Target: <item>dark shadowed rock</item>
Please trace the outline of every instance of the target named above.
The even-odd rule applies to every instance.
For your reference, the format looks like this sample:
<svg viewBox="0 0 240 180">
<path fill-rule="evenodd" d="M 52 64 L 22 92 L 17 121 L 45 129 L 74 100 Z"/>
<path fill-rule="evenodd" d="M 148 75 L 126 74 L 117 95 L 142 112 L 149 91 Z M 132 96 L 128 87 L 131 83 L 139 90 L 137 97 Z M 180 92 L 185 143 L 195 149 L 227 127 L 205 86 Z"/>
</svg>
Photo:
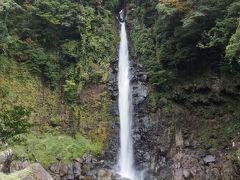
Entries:
<svg viewBox="0 0 240 180">
<path fill-rule="evenodd" d="M 66 166 L 66 171 L 64 173 L 66 174 L 61 178 L 64 180 L 74 180 L 75 177 L 74 176 L 73 163 L 71 163 Z"/>
<path fill-rule="evenodd" d="M 144 74 L 140 76 L 139 79 L 141 81 L 145 82 L 147 80 L 147 76 L 148 75 Z"/>
<path fill-rule="evenodd" d="M 97 159 L 90 154 L 85 154 L 83 157 L 83 159 L 84 163 L 89 164 L 93 164 L 97 163 Z"/>
<path fill-rule="evenodd" d="M 210 144 L 206 144 L 208 145 L 204 145 L 204 147 L 207 151 L 208 150 L 212 148 L 212 145 Z"/>
<path fill-rule="evenodd" d="M 190 144 L 189 140 L 185 140 L 184 143 L 185 148 L 186 147 L 190 147 Z"/>
<path fill-rule="evenodd" d="M 167 154 L 167 149 L 165 147 L 161 146 L 160 148 L 159 146 L 159 154 L 162 156 L 166 156 Z"/>
<path fill-rule="evenodd" d="M 81 165 L 78 161 L 74 161 L 73 164 L 73 173 L 75 178 L 78 177 L 80 177 L 81 173 Z"/>
</svg>

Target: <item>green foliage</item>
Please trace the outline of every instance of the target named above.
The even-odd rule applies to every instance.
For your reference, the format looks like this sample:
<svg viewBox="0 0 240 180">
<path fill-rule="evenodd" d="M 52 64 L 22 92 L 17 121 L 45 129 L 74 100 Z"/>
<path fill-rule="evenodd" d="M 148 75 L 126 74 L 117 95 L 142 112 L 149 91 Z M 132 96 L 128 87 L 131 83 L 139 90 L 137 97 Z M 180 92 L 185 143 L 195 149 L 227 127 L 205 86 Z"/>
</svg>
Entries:
<svg viewBox="0 0 240 180">
<path fill-rule="evenodd" d="M 7 110 L 0 113 L 0 131 L 1 141 L 6 142 L 10 140 L 10 139 L 19 140 L 17 136 L 28 132 L 31 125 L 28 119 L 30 115 L 31 111 L 21 106 L 16 106 L 12 108 L 14 109 Z"/>
<path fill-rule="evenodd" d="M 177 8 L 171 6 L 167 4 L 161 4 L 159 3 L 156 7 L 157 11 L 160 13 L 165 15 L 166 16 L 173 16 L 177 14 L 178 12 Z"/>
<path fill-rule="evenodd" d="M 73 58 L 77 58 L 79 54 L 78 53 L 80 45 L 81 44 L 77 41 L 71 40 L 66 40 L 66 42 L 65 40 L 61 46 L 62 52 L 63 54 Z"/>
<path fill-rule="evenodd" d="M 224 49 L 226 46 L 232 33 L 233 33 L 236 28 L 236 18 L 226 18 L 220 21 L 217 21 L 216 26 L 211 29 L 207 32 L 203 33 L 203 36 L 202 41 L 199 42 L 199 47 L 202 48 L 206 48 L 219 47 L 220 49 Z"/>
<path fill-rule="evenodd" d="M 77 134 L 76 139 L 74 139 L 65 135 L 61 135 L 57 133 L 53 134 L 46 134 L 38 135 L 40 134 L 30 134 L 26 137 L 26 141 L 23 144 L 15 146 L 14 150 L 16 154 L 16 158 L 26 158 L 31 161 L 38 161 L 45 166 L 58 162 L 57 157 L 60 158 L 65 162 L 69 162 L 72 158 L 80 157 L 86 153 L 99 154 L 102 149 L 102 147 L 96 143 L 92 143 L 92 142 Z"/>
<path fill-rule="evenodd" d="M 239 2 L 235 0 L 226 1 L 222 0 L 206 1 L 197 2 L 197 1 L 190 0 L 188 1 L 158 2 L 154 1 L 144 2 L 133 1 L 137 9 L 130 14 L 131 33 L 137 57 L 140 57 L 148 73 L 150 82 L 158 88 L 166 88 L 177 77 L 187 78 L 186 77 L 203 73 L 203 66 L 208 68 L 225 66 L 227 63 L 224 57 L 229 60 L 238 61 L 238 35 L 236 31 L 239 14 Z M 227 46 L 226 53 L 224 52 Z"/>
<path fill-rule="evenodd" d="M 114 57 L 115 51 L 115 45 L 117 42 L 116 33 L 113 27 L 113 17 L 110 11 L 105 8 L 99 8 L 102 6 L 112 6 L 112 2 L 85 1 L 81 3 L 69 0 L 49 0 L 29 2 L 22 1 L 17 4 L 13 1 L 9 0 L 5 0 L 1 6 L 1 14 L 4 18 L 0 20 L 0 27 L 2 31 L 1 37 L 0 50 L 8 57 L 14 59 L 22 64 L 26 65 L 33 74 L 39 76 L 50 87 L 54 89 L 63 89 L 58 84 L 64 85 L 63 81 L 73 80 L 77 84 L 82 83 L 78 86 L 84 86 L 87 81 L 98 80 L 102 79 L 110 61 Z M 93 66 L 99 69 L 97 75 L 101 77 L 95 79 L 91 69 Z"/>
<path fill-rule="evenodd" d="M 77 86 L 75 82 L 73 81 L 75 80 L 66 80 L 65 83 L 64 87 L 64 91 L 66 95 L 67 98 L 66 99 L 67 101 L 72 103 L 75 102 L 76 95 L 77 91 Z"/>
<path fill-rule="evenodd" d="M 77 10 L 76 12 L 75 4 L 68 0 L 57 0 L 59 1 L 53 0 L 46 0 L 42 1 L 40 0 L 36 0 L 34 4 L 34 10 L 36 14 L 37 15 L 45 19 L 49 22 L 55 25 L 62 25 L 68 27 L 72 26 L 70 25 L 77 19 L 73 19 L 76 18 L 79 12 Z"/>
<path fill-rule="evenodd" d="M 208 124 L 204 124 L 204 128 L 199 132 L 199 139 L 202 144 L 206 144 L 209 143 L 213 145 L 214 147 L 218 147 L 226 144 L 231 145 L 231 142 L 234 136 L 236 139 L 240 137 L 239 136 L 237 133 L 240 126 L 239 122 L 236 120 L 237 121 L 227 122 L 229 123 L 223 122 L 216 122 L 216 123 L 211 125 L 211 126 Z"/>
<path fill-rule="evenodd" d="M 9 72 L 7 73 L 9 73 L 11 68 L 12 62 L 8 60 L 8 58 L 6 56 L 2 55 L 0 55 L 0 69 L 5 73 Z"/>
<path fill-rule="evenodd" d="M 82 103 L 79 99 L 82 95 L 82 91 L 88 84 L 95 84 L 106 80 L 109 63 L 115 55 L 118 36 L 114 28 L 114 17 L 109 10 L 113 5 L 113 1 L 83 1 L 79 2 L 69 0 L 17 1 L 18 4 L 10 0 L 5 0 L 4 3 L 5 10 L 0 2 L 0 15 L 5 18 L 0 19 L 0 28 L 1 32 L 0 39 L 0 70 L 4 72 L 0 74 L 0 93 L 1 99 L 0 103 L 1 107 L 6 106 L 10 109 L 13 105 L 30 106 L 35 110 L 30 118 L 35 124 L 34 130 L 41 131 L 50 131 L 57 130 L 61 132 L 64 130 L 67 134 L 76 134 L 80 129 L 84 131 L 86 129 L 78 124 L 86 119 L 79 116 L 80 108 L 84 115 L 90 119 L 92 128 L 88 135 L 89 138 L 95 140 L 99 133 L 103 133 L 101 141 L 99 141 L 100 147 L 105 143 L 107 134 L 106 132 L 107 111 L 101 109 L 96 113 L 89 110 L 91 104 Z M 99 127 L 95 125 L 103 121 L 105 123 Z M 54 129 L 50 124 L 58 124 Z M 72 142 L 73 146 L 76 141 Z"/>
<path fill-rule="evenodd" d="M 229 44 L 226 48 L 226 55 L 227 59 L 231 60 L 229 61 L 234 61 L 234 60 L 238 62 L 240 65 L 240 19 L 238 20 L 239 22 L 238 27 L 235 34 L 233 34 L 230 40 Z"/>
</svg>

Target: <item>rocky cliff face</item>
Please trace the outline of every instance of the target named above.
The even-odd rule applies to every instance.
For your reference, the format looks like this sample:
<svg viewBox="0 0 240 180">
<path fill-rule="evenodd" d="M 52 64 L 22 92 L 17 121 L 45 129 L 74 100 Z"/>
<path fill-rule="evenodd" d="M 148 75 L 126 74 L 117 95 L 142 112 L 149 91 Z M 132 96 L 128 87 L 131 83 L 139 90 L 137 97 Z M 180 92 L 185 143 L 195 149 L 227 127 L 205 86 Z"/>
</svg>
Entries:
<svg viewBox="0 0 240 180">
<path fill-rule="evenodd" d="M 237 128 L 238 124 L 235 120 L 235 114 L 231 115 L 227 112 L 226 105 L 236 113 L 238 112 L 238 108 L 233 107 L 239 97 L 237 86 L 238 85 L 211 75 L 203 77 L 192 82 L 187 82 L 173 89 L 167 93 L 158 92 L 148 83 L 148 79 L 143 66 L 137 62 L 137 58 L 134 55 L 132 48 L 131 57 L 131 78 L 134 108 L 133 129 L 134 149 L 137 169 L 143 171 L 147 180 L 176 179 L 239 179 L 239 166 L 235 158 L 235 151 L 239 146 L 239 141 L 237 133 Z M 118 117 L 118 112 L 117 99 L 118 95 L 117 82 L 117 67 L 118 59 L 116 58 L 112 63 L 110 70 L 108 85 L 113 100 L 112 111 Z M 110 142 L 108 157 L 113 160 L 112 165 L 117 161 L 119 138 L 119 128 L 118 119 L 112 126 L 114 136 Z M 228 123 L 227 119 L 232 119 L 234 126 Z M 224 128 L 227 123 L 227 129 Z"/>
<path fill-rule="evenodd" d="M 205 82 L 205 85 L 201 84 L 191 84 L 184 86 L 177 92 L 172 91 L 168 94 L 159 95 L 156 91 L 152 91 L 150 87 L 148 96 L 143 103 L 136 104 L 135 108 L 134 125 L 134 146 L 136 158 L 136 164 L 139 169 L 145 170 L 146 179 L 235 179 L 239 179 L 239 164 L 236 155 L 239 148 L 238 121 L 234 118 L 238 108 L 232 107 L 234 101 L 236 103 L 239 97 L 236 84 L 232 86 L 227 86 L 222 79 L 205 77 L 210 82 Z M 227 103 L 229 108 L 234 112 L 229 114 L 224 108 Z M 138 96 L 139 100 L 144 99 L 146 94 Z M 133 71 L 137 76 L 137 71 Z M 141 90 L 136 94 L 141 94 Z M 234 99 L 231 94 L 235 94 Z M 200 99 L 197 98 L 201 95 Z"/>
<path fill-rule="evenodd" d="M 208 68 L 202 73 L 196 72 L 193 76 L 186 74 L 187 77 L 180 76 L 175 78 L 175 82 L 170 84 L 166 84 L 166 88 L 158 89 L 150 84 L 147 77 L 144 72 L 146 67 L 138 64 L 148 61 L 134 52 L 135 45 L 134 42 L 130 44 L 131 49 L 132 67 L 133 100 L 135 105 L 134 110 L 134 147 L 136 163 L 137 168 L 144 171 L 146 180 L 177 179 L 199 179 L 203 180 L 222 179 L 240 179 L 240 166 L 239 155 L 240 139 L 239 132 L 240 126 L 239 119 L 240 111 L 238 103 L 240 99 L 239 86 L 239 72 L 231 72 L 230 74 L 220 73 L 218 67 L 214 67 L 210 64 L 206 64 L 212 68 Z M 142 18 L 147 21 L 149 17 L 154 17 L 153 12 L 151 14 L 147 9 L 143 17 L 134 17 L 139 19 L 135 20 L 131 14 L 131 9 L 129 9 L 129 33 L 135 33 L 133 26 L 141 27 L 140 22 Z M 117 86 L 110 86 L 110 88 L 116 100 L 117 94 Z M 137 2 L 132 10 L 137 12 L 143 7 L 137 7 Z M 116 84 L 116 76 L 112 75 L 112 80 L 110 84 Z M 113 74 L 116 74 L 117 70 L 113 65 Z M 140 37 L 146 41 L 149 39 L 144 39 L 144 35 Z M 117 116 L 117 103 L 115 110 Z"/>
</svg>

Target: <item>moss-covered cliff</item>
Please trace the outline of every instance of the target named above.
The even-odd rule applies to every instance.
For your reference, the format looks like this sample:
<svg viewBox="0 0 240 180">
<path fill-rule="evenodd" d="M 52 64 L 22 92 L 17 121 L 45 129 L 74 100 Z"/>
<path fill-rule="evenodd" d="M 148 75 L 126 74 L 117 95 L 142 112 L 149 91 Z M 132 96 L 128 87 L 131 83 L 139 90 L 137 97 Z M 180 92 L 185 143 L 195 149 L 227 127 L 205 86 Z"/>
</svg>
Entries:
<svg viewBox="0 0 240 180">
<path fill-rule="evenodd" d="M 162 179 L 170 177 L 174 179 L 180 178 L 213 179 L 239 179 L 239 159 L 238 155 L 240 138 L 239 133 L 240 125 L 239 114 L 240 110 L 238 103 L 240 99 L 239 62 L 239 40 L 238 36 L 239 26 L 239 9 L 240 5 L 238 1 L 180 1 L 137 1 L 131 0 L 126 8 L 132 47 L 132 57 L 142 63 L 148 76 L 149 96 L 139 110 L 139 118 L 137 122 L 141 124 L 137 131 L 142 137 L 136 148 L 139 162 L 142 158 L 147 160 L 143 163 L 147 167 L 151 167 L 154 173 L 154 177 Z M 213 164 L 204 165 L 204 158 L 208 155 L 217 157 Z M 203 164 L 198 167 L 196 159 Z M 222 157 L 225 152 L 226 160 Z M 214 171 L 212 166 L 217 167 Z M 141 144 L 145 144 L 144 148 Z"/>
<path fill-rule="evenodd" d="M 114 1 L 98 1 L 44 0 L 35 1 L 23 0 L 1 0 L 0 5 L 0 27 L 1 31 L 0 38 L 0 89 L 1 105 L 0 120 L 2 124 L 0 131 L 10 134 L 1 139 L 1 149 L 12 148 L 16 151 L 16 158 L 25 159 L 39 162 L 46 166 L 58 161 L 57 159 L 61 159 L 66 162 L 85 153 L 99 154 L 104 147 L 109 133 L 108 124 L 111 117 L 109 108 L 111 100 L 106 91 L 105 83 L 107 79 L 109 63 L 115 55 L 118 38 L 114 25 L 115 20 L 113 15 Z M 18 111 L 15 107 L 19 108 L 23 111 Z"/>
</svg>

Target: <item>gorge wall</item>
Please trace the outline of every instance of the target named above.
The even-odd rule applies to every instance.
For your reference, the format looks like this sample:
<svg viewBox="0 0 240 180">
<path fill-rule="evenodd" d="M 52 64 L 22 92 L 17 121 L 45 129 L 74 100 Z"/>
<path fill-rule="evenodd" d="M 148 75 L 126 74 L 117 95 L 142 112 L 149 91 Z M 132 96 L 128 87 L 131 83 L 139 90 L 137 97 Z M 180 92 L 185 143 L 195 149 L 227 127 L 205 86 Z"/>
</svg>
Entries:
<svg viewBox="0 0 240 180">
<path fill-rule="evenodd" d="M 127 19 L 129 35 L 131 42 L 131 56 L 133 60 L 133 93 L 136 81 L 138 86 L 134 97 L 136 101 L 140 100 L 141 104 L 136 103 L 134 121 L 134 145 L 137 167 L 145 171 L 146 179 L 239 179 L 239 126 L 239 108 L 238 104 L 240 96 L 239 89 L 239 65 L 232 61 L 232 65 L 229 65 L 222 49 L 217 44 L 201 49 L 202 37 L 202 30 L 213 32 L 228 18 L 232 20 L 239 16 L 231 12 L 221 20 L 215 20 L 213 15 L 208 11 L 201 10 L 202 6 L 210 9 L 214 7 L 216 11 L 224 6 L 229 10 L 238 2 L 232 1 L 224 4 L 219 2 L 214 5 L 206 2 L 201 4 L 192 2 L 186 3 L 180 1 L 174 2 L 168 1 L 164 2 L 148 1 L 150 2 L 129 1 L 127 8 Z M 207 17 L 213 17 L 211 27 L 202 25 L 198 32 L 194 30 L 196 23 L 205 23 Z M 234 29 L 224 30 L 230 34 L 224 38 L 231 39 L 231 35 L 238 32 L 237 23 Z M 194 11 L 202 11 L 202 17 L 193 17 Z M 223 47 L 230 46 L 226 40 Z M 187 10 L 191 7 L 192 14 Z M 219 13 L 218 19 L 223 16 Z M 192 20 L 187 22 L 187 17 Z M 190 52 L 186 49 L 190 47 Z M 215 34 L 217 38 L 221 38 Z"/>
</svg>

